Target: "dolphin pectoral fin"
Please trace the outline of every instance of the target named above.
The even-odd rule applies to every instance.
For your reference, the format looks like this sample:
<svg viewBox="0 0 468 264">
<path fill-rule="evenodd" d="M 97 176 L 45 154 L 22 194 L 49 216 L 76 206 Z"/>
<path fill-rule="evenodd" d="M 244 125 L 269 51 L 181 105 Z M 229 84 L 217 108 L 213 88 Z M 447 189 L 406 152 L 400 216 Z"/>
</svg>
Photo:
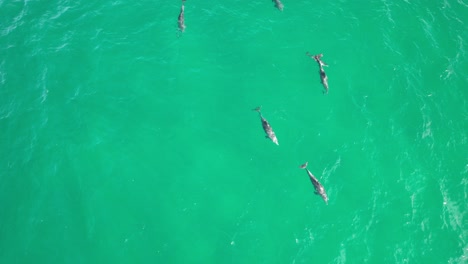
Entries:
<svg viewBox="0 0 468 264">
<path fill-rule="evenodd" d="M 269 136 L 267 135 L 264 136 L 266 137 L 264 138 L 269 139 Z"/>
</svg>

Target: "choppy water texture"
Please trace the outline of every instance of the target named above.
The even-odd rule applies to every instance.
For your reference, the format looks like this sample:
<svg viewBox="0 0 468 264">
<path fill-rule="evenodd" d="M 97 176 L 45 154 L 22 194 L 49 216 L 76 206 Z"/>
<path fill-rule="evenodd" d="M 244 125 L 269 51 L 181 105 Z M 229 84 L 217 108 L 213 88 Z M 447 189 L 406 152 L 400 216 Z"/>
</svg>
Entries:
<svg viewBox="0 0 468 264">
<path fill-rule="evenodd" d="M 182 35 L 176 27 L 181 1 L 0 1 L 0 263 L 468 263 L 468 91 L 467 32 L 468 4 L 465 0 L 425 1 L 283 1 L 284 12 L 277 10 L 271 1 L 187 1 L 185 7 L 186 30 Z M 328 95 L 322 93 L 317 63 L 306 56 L 305 52 L 322 53 L 330 88 Z M 298 168 L 304 161 L 328 191 L 328 206 L 315 193 L 305 171 Z M 280 145 L 265 139 L 258 114 L 250 110 L 262 105 L 262 113 L 274 129 Z"/>
</svg>

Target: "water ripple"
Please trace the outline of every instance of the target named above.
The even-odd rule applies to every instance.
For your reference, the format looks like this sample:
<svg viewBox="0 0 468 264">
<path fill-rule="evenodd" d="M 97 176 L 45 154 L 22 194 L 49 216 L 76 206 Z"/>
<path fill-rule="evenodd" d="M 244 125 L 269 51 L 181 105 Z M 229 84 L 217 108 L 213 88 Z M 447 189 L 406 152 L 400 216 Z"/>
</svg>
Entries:
<svg viewBox="0 0 468 264">
<path fill-rule="evenodd" d="M 456 39 L 457 51 L 454 57 L 450 58 L 445 58 L 448 60 L 447 64 L 446 69 L 443 74 L 440 74 L 440 78 L 444 80 L 453 80 L 460 77 L 459 75 L 461 74 L 464 76 L 460 76 L 466 79 L 466 71 L 462 68 L 466 58 L 466 53 L 464 39 L 462 36 L 458 35 L 457 34 Z"/>
<path fill-rule="evenodd" d="M 392 16 L 391 4 L 392 5 L 396 3 L 397 2 L 392 2 L 390 3 L 386 0 L 382 0 L 384 7 L 383 9 L 389 22 L 391 23 L 392 27 L 395 27 L 395 22 Z"/>
<path fill-rule="evenodd" d="M 432 46 L 433 47 L 438 51 L 440 50 L 440 46 L 434 35 L 434 31 L 433 27 L 435 23 L 435 18 L 433 13 L 428 9 L 426 9 L 426 13 L 429 17 L 429 19 L 419 18 L 419 20 L 422 24 L 422 27 L 426 37 L 430 42 Z"/>
<path fill-rule="evenodd" d="M 19 13 L 12 19 L 11 23 L 2 30 L 1 31 L 1 37 L 6 36 L 12 32 L 17 28 L 25 23 L 25 20 L 23 19 L 27 12 L 27 8 L 28 7 L 24 6 L 23 7 Z"/>
<path fill-rule="evenodd" d="M 443 227 L 449 228 L 449 226 L 455 231 L 460 231 L 465 233 L 465 237 L 467 231 L 463 229 L 463 223 L 464 223 L 463 219 L 464 215 L 461 211 L 456 201 L 453 201 L 450 197 L 449 192 L 444 181 L 440 181 L 440 191 L 443 197 L 443 219 L 444 223 Z M 466 206 L 466 204 L 462 204 L 462 206 Z M 464 243 L 467 241 L 463 241 Z"/>
</svg>

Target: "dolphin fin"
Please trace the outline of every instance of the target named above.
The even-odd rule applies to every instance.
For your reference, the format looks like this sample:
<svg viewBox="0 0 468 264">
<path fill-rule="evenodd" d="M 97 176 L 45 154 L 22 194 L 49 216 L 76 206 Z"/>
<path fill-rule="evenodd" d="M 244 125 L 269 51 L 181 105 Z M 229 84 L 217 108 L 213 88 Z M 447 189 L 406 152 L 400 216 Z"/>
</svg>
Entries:
<svg viewBox="0 0 468 264">
<path fill-rule="evenodd" d="M 259 112 L 260 114 L 261 106 L 259 106 L 251 110 L 254 111 Z"/>
<path fill-rule="evenodd" d="M 306 168 L 308 164 L 308 162 L 303 163 L 305 164 L 300 165 L 301 170 L 302 169 L 306 169 Z"/>
</svg>

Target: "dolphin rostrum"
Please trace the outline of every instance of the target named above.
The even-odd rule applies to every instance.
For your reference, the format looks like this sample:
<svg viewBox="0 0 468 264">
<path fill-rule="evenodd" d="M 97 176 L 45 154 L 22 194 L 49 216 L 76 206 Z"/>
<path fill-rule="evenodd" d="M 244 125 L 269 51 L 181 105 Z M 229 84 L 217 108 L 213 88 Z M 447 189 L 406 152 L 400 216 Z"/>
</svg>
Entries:
<svg viewBox="0 0 468 264">
<path fill-rule="evenodd" d="M 180 13 L 178 17 L 178 26 L 181 32 L 185 32 L 184 31 L 186 27 L 185 25 L 184 14 L 184 4 L 185 0 L 182 0 L 182 3 Z"/>
<path fill-rule="evenodd" d="M 328 203 L 328 197 L 324 188 L 321 184 L 315 177 L 307 168 L 308 162 L 306 162 L 300 166 L 301 169 L 305 169 L 311 181 L 314 186 L 315 190 L 315 194 L 320 195 L 327 205 Z"/>
<path fill-rule="evenodd" d="M 260 111 L 261 107 L 257 107 L 252 111 L 257 111 L 259 114 L 261 119 L 262 125 L 262 126 L 266 134 L 266 138 L 268 138 L 274 142 L 275 144 L 279 145 L 277 138 L 272 128 L 268 122 L 262 115 Z"/>
<path fill-rule="evenodd" d="M 318 64 L 319 66 L 319 70 L 321 81 L 322 84 L 325 90 L 324 93 L 328 94 L 328 78 L 323 68 L 323 66 L 327 66 L 321 59 L 323 55 L 324 54 L 312 55 L 308 52 L 305 54 L 315 60 Z"/>
</svg>

